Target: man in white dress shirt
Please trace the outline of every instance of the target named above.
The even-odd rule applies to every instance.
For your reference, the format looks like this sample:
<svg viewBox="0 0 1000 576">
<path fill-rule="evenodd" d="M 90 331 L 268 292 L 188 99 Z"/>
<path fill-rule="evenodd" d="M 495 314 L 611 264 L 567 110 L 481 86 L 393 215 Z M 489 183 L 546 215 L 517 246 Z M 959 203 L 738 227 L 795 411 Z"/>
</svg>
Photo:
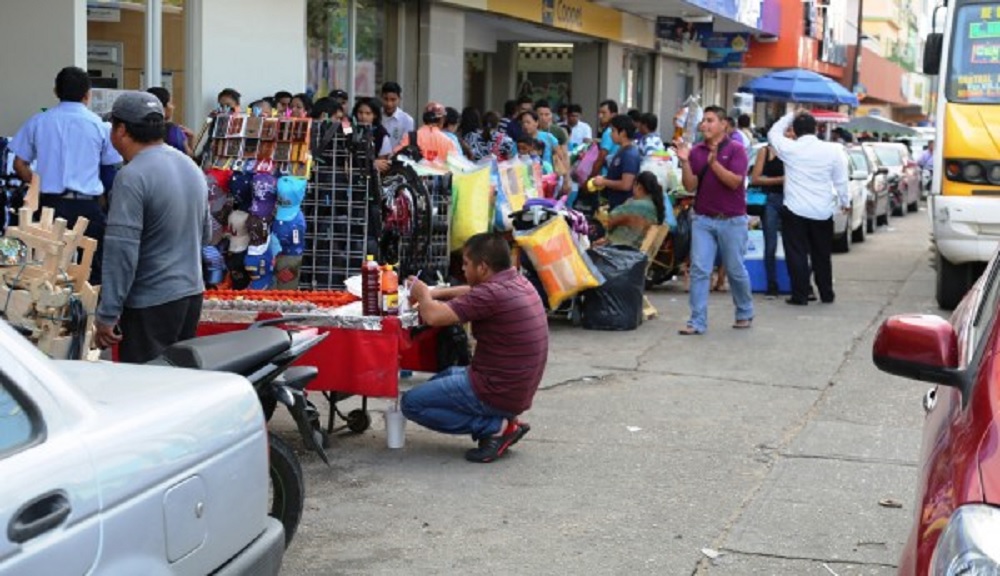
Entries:
<svg viewBox="0 0 1000 576">
<path fill-rule="evenodd" d="M 807 112 L 789 114 L 775 123 L 768 134 L 769 141 L 783 162 L 785 167 L 784 204 L 782 208 L 782 237 L 792 288 L 792 296 L 785 301 L 793 305 L 807 305 L 810 292 L 810 263 L 822 303 L 833 303 L 835 296 L 832 284 L 832 265 L 831 261 L 834 209 L 849 210 L 849 203 L 847 157 L 842 145 L 820 140 L 816 137 L 817 125 L 815 118 Z M 793 141 L 784 134 L 790 124 L 796 137 Z"/>
</svg>

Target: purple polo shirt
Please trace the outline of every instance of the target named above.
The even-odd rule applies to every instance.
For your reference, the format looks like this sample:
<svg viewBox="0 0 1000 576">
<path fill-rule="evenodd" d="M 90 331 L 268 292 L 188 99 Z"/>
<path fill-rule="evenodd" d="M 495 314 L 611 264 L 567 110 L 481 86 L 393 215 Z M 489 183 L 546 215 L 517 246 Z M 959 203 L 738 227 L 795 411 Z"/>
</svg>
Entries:
<svg viewBox="0 0 1000 576">
<path fill-rule="evenodd" d="M 699 143 L 691 150 L 689 160 L 692 172 L 698 177 L 704 170 L 704 175 L 700 179 L 694 207 L 696 214 L 715 217 L 720 216 L 730 217 L 741 216 L 747 214 L 746 207 L 745 179 L 748 169 L 748 160 L 746 150 L 739 144 L 725 137 L 720 145 L 722 150 L 717 153 L 717 161 L 728 170 L 744 178 L 737 189 L 732 189 L 723 184 L 707 165 L 709 150 L 705 143 Z"/>
</svg>

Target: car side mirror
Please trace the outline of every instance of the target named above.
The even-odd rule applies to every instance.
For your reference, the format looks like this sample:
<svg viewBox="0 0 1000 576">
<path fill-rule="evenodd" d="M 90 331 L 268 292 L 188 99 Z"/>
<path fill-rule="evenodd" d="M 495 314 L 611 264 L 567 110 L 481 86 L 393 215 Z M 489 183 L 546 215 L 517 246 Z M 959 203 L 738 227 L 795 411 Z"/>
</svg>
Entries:
<svg viewBox="0 0 1000 576">
<path fill-rule="evenodd" d="M 943 43 L 943 33 L 937 32 L 932 32 L 927 35 L 925 43 L 923 58 L 923 74 L 933 76 L 939 74 Z"/>
<path fill-rule="evenodd" d="M 873 360 L 877 368 L 885 372 L 906 378 L 943 385 L 961 387 L 959 365 L 958 340 L 955 330 L 947 320 L 935 315 L 897 315 L 885 320 L 878 330 L 873 347 Z"/>
<path fill-rule="evenodd" d="M 876 170 L 876 174 L 883 175 L 885 175 L 889 173 L 889 171 L 887 167 L 883 166 L 881 167 L 880 167 Z"/>
</svg>

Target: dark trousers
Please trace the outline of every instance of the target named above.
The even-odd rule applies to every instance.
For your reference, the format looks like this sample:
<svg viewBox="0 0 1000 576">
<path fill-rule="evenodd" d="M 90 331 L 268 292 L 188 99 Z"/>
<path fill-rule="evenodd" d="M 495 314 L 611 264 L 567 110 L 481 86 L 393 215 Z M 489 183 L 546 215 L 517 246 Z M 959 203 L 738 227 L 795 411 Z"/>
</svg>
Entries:
<svg viewBox="0 0 1000 576">
<path fill-rule="evenodd" d="M 202 307 L 203 295 L 199 294 L 163 304 L 146 308 L 125 308 L 118 323 L 123 337 L 118 349 L 119 362 L 139 364 L 145 363 L 159 356 L 164 349 L 175 343 L 195 337 Z"/>
<path fill-rule="evenodd" d="M 822 302 L 832 302 L 834 298 L 831 255 L 832 251 L 833 219 L 815 220 L 796 215 L 786 207 L 782 207 L 781 227 L 783 243 L 792 291 L 791 299 L 800 302 L 806 302 L 811 291 L 810 284 L 810 265 Z"/>
<path fill-rule="evenodd" d="M 70 197 L 63 197 L 53 194 L 41 194 L 40 203 L 41 207 L 48 207 L 54 210 L 56 218 L 66 219 L 68 228 L 72 228 L 80 216 L 89 219 L 85 235 L 97 241 L 97 248 L 94 254 L 89 282 L 93 285 L 100 285 L 102 275 L 102 251 L 106 225 L 106 215 L 97 198 L 89 199 L 78 199 Z"/>
</svg>

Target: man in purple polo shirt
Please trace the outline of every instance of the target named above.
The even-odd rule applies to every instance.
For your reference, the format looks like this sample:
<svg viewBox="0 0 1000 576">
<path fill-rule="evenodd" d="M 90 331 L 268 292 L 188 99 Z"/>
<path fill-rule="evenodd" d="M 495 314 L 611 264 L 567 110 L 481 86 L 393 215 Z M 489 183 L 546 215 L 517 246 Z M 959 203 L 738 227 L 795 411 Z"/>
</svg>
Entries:
<svg viewBox="0 0 1000 576">
<path fill-rule="evenodd" d="M 748 238 L 748 219 L 746 213 L 745 179 L 749 163 L 745 149 L 731 140 L 727 134 L 724 109 L 711 105 L 705 109 L 700 127 L 704 140 L 692 148 L 682 139 L 674 140 L 682 169 L 682 181 L 687 190 L 696 194 L 692 224 L 692 242 L 690 258 L 690 288 L 689 299 L 691 315 L 685 328 L 678 332 L 683 335 L 699 335 L 707 331 L 709 283 L 717 249 L 726 270 L 736 311 L 733 328 L 746 329 L 751 327 L 753 316 L 753 304 L 750 280 L 744 264 L 744 259 Z"/>
<path fill-rule="evenodd" d="M 548 350 L 548 329 L 546 315 L 537 291 L 512 265 L 508 244 L 502 236 L 485 233 L 472 236 L 465 244 L 463 252 L 463 269 L 468 286 L 432 289 L 415 279 L 410 292 L 410 300 L 418 305 L 421 318 L 429 326 L 446 326 L 471 322 L 476 348 L 470 367 L 452 367 L 403 395 L 401 409 L 408 419 L 433 430 L 450 434 L 470 434 L 479 446 L 466 452 L 466 460 L 487 463 L 502 456 L 530 430 L 529 424 L 518 420 L 518 416 L 530 408 L 544 371 Z"/>
</svg>

